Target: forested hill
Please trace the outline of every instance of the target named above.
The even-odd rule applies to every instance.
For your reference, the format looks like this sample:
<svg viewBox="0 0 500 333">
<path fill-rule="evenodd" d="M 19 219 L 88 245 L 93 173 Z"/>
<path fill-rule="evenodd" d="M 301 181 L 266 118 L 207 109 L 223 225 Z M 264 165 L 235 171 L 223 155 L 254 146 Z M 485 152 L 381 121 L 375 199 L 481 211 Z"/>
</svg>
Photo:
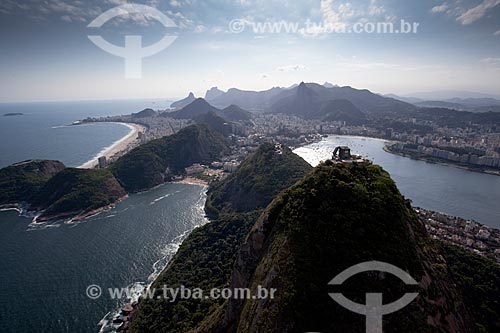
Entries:
<svg viewBox="0 0 500 333">
<path fill-rule="evenodd" d="M 135 192 L 149 189 L 170 179 L 171 176 L 183 173 L 185 168 L 195 163 L 209 163 L 219 159 L 224 153 L 228 151 L 228 142 L 221 134 L 202 124 L 188 126 L 181 130 L 176 134 L 158 139 L 138 147 L 122 157 L 115 163 L 111 166 L 111 170 L 122 186 L 129 192 Z"/>
</svg>

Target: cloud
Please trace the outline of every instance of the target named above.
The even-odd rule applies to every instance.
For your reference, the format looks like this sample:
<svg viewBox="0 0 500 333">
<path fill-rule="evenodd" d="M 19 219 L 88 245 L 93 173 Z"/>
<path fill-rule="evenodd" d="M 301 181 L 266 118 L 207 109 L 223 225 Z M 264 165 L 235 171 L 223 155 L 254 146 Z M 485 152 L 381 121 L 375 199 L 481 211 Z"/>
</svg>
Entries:
<svg viewBox="0 0 500 333">
<path fill-rule="evenodd" d="M 500 4 L 500 0 L 485 0 L 478 5 L 464 12 L 464 13 L 457 17 L 457 21 L 464 25 L 468 25 L 484 17 L 487 11 L 495 7 Z"/>
<path fill-rule="evenodd" d="M 378 16 L 384 14 L 386 11 L 384 7 L 382 6 L 377 5 L 377 0 L 371 0 L 370 2 L 369 11 L 369 15 L 372 16 Z"/>
<path fill-rule="evenodd" d="M 444 12 L 448 10 L 449 6 L 447 3 L 444 3 L 444 4 L 433 7 L 431 10 L 432 13 L 440 13 Z"/>
<path fill-rule="evenodd" d="M 491 65 L 500 65 L 500 57 L 489 57 L 491 58 L 486 58 L 479 61 L 482 63 L 483 63 Z"/>
<path fill-rule="evenodd" d="M 500 36 L 500 30 L 499 30 L 495 32 L 494 35 L 496 36 Z"/>
<path fill-rule="evenodd" d="M 302 70 L 306 70 L 307 68 L 306 66 L 299 64 L 297 64 L 295 65 L 281 66 L 276 68 L 275 71 L 280 72 L 292 72 Z"/>
</svg>

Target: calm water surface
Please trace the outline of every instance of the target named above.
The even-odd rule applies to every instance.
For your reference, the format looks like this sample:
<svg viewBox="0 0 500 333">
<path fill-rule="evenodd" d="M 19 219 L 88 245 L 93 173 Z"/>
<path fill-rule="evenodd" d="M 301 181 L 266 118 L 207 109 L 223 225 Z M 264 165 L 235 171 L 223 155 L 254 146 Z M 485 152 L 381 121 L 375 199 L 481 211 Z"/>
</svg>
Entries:
<svg viewBox="0 0 500 333">
<path fill-rule="evenodd" d="M 452 167 L 415 160 L 385 152 L 383 148 L 386 143 L 382 140 L 366 138 L 343 136 L 331 136 L 319 142 L 294 150 L 297 154 L 313 165 L 317 165 L 319 161 L 329 159 L 335 147 L 341 145 L 346 145 L 350 147 L 352 153 L 361 155 L 380 165 L 391 174 L 402 194 L 413 201 L 413 205 L 428 209 L 437 211 L 460 217 L 473 219 L 479 222 L 500 229 L 500 176 L 491 175 L 468 171 Z"/>
</svg>

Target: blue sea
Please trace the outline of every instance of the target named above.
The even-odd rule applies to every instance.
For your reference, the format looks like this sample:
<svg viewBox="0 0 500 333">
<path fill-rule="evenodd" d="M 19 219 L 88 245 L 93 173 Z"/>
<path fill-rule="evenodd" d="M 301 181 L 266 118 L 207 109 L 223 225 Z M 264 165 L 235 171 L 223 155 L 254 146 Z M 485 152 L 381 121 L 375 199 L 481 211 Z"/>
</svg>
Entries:
<svg viewBox="0 0 500 333">
<path fill-rule="evenodd" d="M 1 274 L 0 303 L 0 332 L 99 332 L 98 324 L 107 314 L 120 308 L 128 300 L 105 297 L 94 299 L 87 297 L 86 290 L 89 285 L 99 285 L 104 292 L 108 288 L 129 288 L 136 290 L 149 284 L 169 261 L 186 235 L 194 228 L 206 222 L 203 210 L 206 188 L 202 186 L 177 184 L 166 184 L 150 191 L 133 195 L 117 204 L 115 208 L 77 223 L 58 221 L 40 225 L 33 225 L 30 218 L 19 216 L 18 211 L 0 211 L 0 270 Z M 27 159 L 51 159 L 60 160 L 68 166 L 78 166 L 91 159 L 102 150 L 129 133 L 129 127 L 117 124 L 98 124 L 69 126 L 73 121 L 88 117 L 128 114 L 147 108 L 162 109 L 168 107 L 170 102 L 163 100 L 122 101 L 6 104 L 0 104 L 0 168 Z M 20 116 L 3 117 L 3 113 L 24 113 Z"/>
<path fill-rule="evenodd" d="M 419 207 L 473 220 L 500 230 L 500 176 L 480 173 L 428 162 L 416 160 L 389 153 L 383 150 L 386 144 L 383 140 L 348 136 L 330 136 L 320 142 L 296 149 L 294 152 L 313 165 L 330 158 L 335 147 L 345 145 L 350 147 L 352 152 L 365 157 L 384 168 L 389 173 L 403 195 L 412 201 L 413 205 Z"/>
<path fill-rule="evenodd" d="M 0 211 L 0 270 L 1 274 L 0 303 L 0 332 L 98 332 L 101 320 L 124 304 L 125 299 L 114 300 L 105 296 L 95 299 L 88 298 L 85 291 L 89 285 L 99 285 L 104 292 L 109 288 L 137 288 L 147 285 L 165 267 L 186 235 L 195 228 L 207 222 L 203 210 L 206 188 L 202 186 L 177 184 L 167 184 L 146 192 L 132 195 L 110 210 L 77 223 L 53 222 L 41 225 L 33 225 L 30 218 L 20 216 L 16 211 Z M 169 102 L 165 100 L 137 100 L 129 101 L 0 104 L 0 167 L 31 158 L 60 160 L 68 166 L 79 166 L 130 132 L 126 126 L 106 123 L 77 126 L 69 126 L 73 121 L 88 117 L 128 114 L 147 108 L 160 109 L 168 107 Z M 295 151 L 313 165 L 329 157 L 336 145 L 350 145 L 353 151 L 366 157 L 383 166 L 392 176 L 402 193 L 418 206 L 476 220 L 494 227 L 500 227 L 500 177 L 482 174 L 435 164 L 412 160 L 383 151 L 384 142 L 365 138 L 343 137 L 331 137 Z M 3 117 L 4 113 L 22 112 L 23 116 Z"/>
<path fill-rule="evenodd" d="M 52 159 L 61 161 L 67 166 L 75 167 L 83 164 L 97 155 L 101 151 L 129 133 L 130 129 L 124 125 L 109 123 L 88 124 L 76 126 L 69 126 L 74 121 L 83 119 L 87 117 L 97 117 L 111 115 L 122 115 L 140 111 L 145 108 L 164 109 L 171 105 L 168 100 L 152 100 L 96 101 L 72 102 L 16 103 L 0 103 L 0 168 L 21 161 L 29 159 Z M 20 116 L 2 116 L 7 113 L 24 113 Z"/>
</svg>

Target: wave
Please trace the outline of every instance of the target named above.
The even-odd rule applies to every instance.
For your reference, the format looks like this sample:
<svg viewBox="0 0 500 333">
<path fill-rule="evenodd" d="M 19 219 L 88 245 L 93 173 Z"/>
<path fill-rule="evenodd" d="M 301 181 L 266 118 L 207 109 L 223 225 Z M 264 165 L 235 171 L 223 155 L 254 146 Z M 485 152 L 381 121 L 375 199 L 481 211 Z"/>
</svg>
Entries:
<svg viewBox="0 0 500 333">
<path fill-rule="evenodd" d="M 139 281 L 129 284 L 126 288 L 131 291 L 130 298 L 120 300 L 117 305 L 119 305 L 118 309 L 107 313 L 98 324 L 101 327 L 99 332 L 116 332 L 117 327 L 113 323 L 113 318 L 119 316 L 122 307 L 139 300 L 146 290 L 148 290 L 161 273 L 167 266 L 179 249 L 184 240 L 188 237 L 191 232 L 197 228 L 209 223 L 209 221 L 204 212 L 204 206 L 207 194 L 208 186 L 204 186 L 197 201 L 193 207 L 194 212 L 198 217 L 202 217 L 201 222 L 189 228 L 173 239 L 165 246 L 161 252 L 161 257 L 153 263 L 152 267 L 153 271 L 148 277 L 147 282 Z M 171 193 L 154 200 L 160 200 L 173 194 Z M 174 192 L 178 193 L 179 191 Z"/>
</svg>

